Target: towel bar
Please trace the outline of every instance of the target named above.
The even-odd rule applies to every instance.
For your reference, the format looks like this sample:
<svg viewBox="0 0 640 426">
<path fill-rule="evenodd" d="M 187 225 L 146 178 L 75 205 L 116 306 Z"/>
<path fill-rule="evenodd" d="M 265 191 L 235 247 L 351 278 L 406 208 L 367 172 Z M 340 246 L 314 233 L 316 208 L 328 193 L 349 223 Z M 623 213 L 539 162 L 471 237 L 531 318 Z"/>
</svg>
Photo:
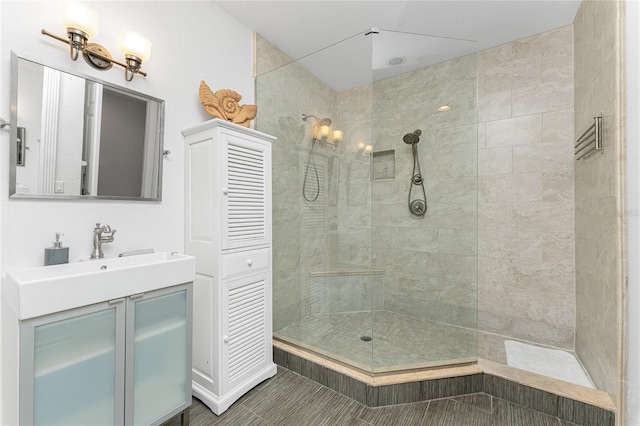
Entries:
<svg viewBox="0 0 640 426">
<path fill-rule="evenodd" d="M 589 155 L 595 151 L 599 151 L 603 154 L 603 120 L 604 116 L 602 112 L 599 116 L 594 117 L 594 123 L 586 129 L 576 141 L 574 145 L 574 155 L 576 155 L 576 160 L 579 160 Z"/>
</svg>

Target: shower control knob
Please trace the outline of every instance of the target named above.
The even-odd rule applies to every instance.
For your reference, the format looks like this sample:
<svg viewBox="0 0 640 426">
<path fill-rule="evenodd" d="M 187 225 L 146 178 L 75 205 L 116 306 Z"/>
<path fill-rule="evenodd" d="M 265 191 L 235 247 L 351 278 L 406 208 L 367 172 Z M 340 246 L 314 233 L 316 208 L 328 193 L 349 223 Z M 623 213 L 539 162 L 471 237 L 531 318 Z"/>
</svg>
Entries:
<svg viewBox="0 0 640 426">
<path fill-rule="evenodd" d="M 253 263 L 251 259 L 249 259 L 247 260 L 247 264 L 250 268 L 251 267 Z"/>
<path fill-rule="evenodd" d="M 223 192 L 224 195 L 228 195 L 229 191 L 227 188 L 223 188 L 222 192 Z"/>
<path fill-rule="evenodd" d="M 415 200 L 414 200 L 410 203 L 409 208 L 412 214 L 416 216 L 424 216 L 426 212 L 427 208 L 425 200 L 417 199 Z"/>
</svg>

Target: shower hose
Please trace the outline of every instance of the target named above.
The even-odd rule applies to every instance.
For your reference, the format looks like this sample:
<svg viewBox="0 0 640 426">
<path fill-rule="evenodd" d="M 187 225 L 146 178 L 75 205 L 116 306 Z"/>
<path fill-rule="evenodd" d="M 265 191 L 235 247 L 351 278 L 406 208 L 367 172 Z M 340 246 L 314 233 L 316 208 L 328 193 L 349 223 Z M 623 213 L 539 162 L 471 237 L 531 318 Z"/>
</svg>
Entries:
<svg viewBox="0 0 640 426">
<path fill-rule="evenodd" d="M 316 139 L 312 137 L 312 143 L 307 162 L 306 167 L 304 178 L 303 187 L 303 195 L 304 199 L 308 202 L 313 202 L 317 200 L 319 196 L 320 188 L 319 178 L 317 168 L 313 154 L 314 152 L 314 148 L 316 143 Z M 316 186 L 315 195 L 311 196 L 308 196 L 307 191 L 307 185 L 309 177 L 310 167 L 313 166 L 313 172 L 315 175 Z"/>
</svg>

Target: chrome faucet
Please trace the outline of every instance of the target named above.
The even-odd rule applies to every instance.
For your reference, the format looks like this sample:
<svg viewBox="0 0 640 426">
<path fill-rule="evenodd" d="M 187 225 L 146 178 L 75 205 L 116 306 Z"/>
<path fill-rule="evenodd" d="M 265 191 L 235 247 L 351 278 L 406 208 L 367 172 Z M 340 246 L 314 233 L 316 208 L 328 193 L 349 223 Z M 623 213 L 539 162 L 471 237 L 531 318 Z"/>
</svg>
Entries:
<svg viewBox="0 0 640 426">
<path fill-rule="evenodd" d="M 104 258 L 104 254 L 101 247 L 103 243 L 109 243 L 114 241 L 114 234 L 116 233 L 116 229 L 112 230 L 109 225 L 101 225 L 100 223 L 96 223 L 96 226 L 93 231 L 93 250 L 90 257 L 92 259 Z"/>
</svg>

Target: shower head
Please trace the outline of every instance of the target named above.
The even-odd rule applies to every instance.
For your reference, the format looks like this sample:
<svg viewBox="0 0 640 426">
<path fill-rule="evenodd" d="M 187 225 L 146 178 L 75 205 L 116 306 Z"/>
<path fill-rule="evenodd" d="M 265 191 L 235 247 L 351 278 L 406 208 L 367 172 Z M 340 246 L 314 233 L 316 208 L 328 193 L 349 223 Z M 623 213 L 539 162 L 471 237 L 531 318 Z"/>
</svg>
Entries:
<svg viewBox="0 0 640 426">
<path fill-rule="evenodd" d="M 302 117 L 303 121 L 307 121 L 307 119 L 312 118 L 316 120 L 315 126 L 329 126 L 332 124 L 332 120 L 329 118 L 318 118 L 317 116 L 309 114 L 304 114 L 303 112 Z"/>
<path fill-rule="evenodd" d="M 303 121 L 307 121 L 309 118 L 313 118 L 315 120 L 311 134 L 313 142 L 328 138 L 332 121 L 330 118 L 320 118 L 314 115 L 309 114 L 302 114 Z"/>
<path fill-rule="evenodd" d="M 409 133 L 405 135 L 404 134 L 403 141 L 407 144 L 416 144 L 420 141 L 419 137 L 422 132 L 418 129 L 413 132 L 414 133 Z"/>
</svg>

